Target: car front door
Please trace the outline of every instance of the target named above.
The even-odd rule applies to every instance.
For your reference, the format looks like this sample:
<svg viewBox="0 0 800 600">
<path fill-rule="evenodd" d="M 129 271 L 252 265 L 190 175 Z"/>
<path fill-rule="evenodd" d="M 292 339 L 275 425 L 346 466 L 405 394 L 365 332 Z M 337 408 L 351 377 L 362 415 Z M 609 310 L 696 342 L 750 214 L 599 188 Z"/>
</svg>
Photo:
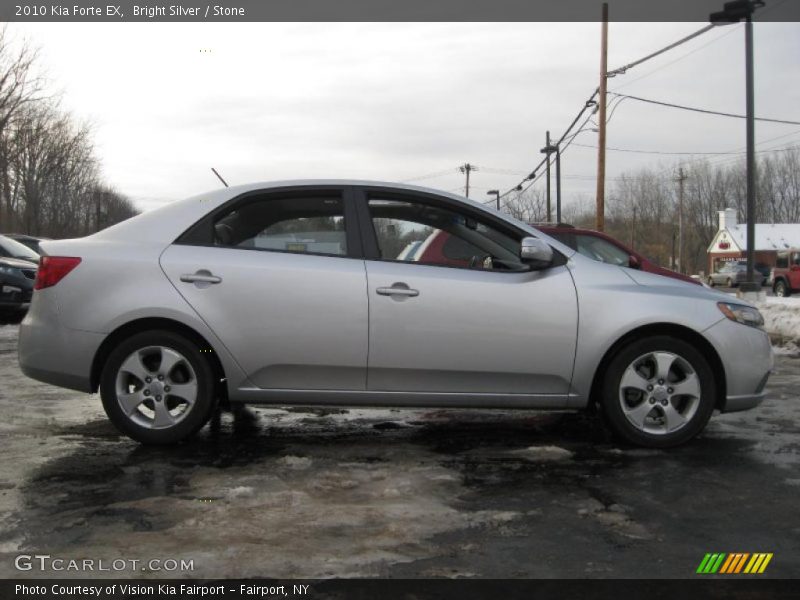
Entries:
<svg viewBox="0 0 800 600">
<path fill-rule="evenodd" d="M 578 314 L 576 292 L 571 275 L 564 264 L 540 271 L 529 270 L 519 259 L 520 235 L 501 223 L 482 221 L 480 214 L 468 214 L 436 197 L 394 196 L 380 191 L 364 192 L 359 208 L 365 245 L 370 315 L 368 377 L 368 389 L 377 392 L 406 392 L 401 402 L 426 403 L 424 393 L 439 394 L 434 401 L 438 404 L 445 402 L 443 394 L 451 394 L 449 403 L 462 404 L 470 394 L 484 397 L 496 395 L 499 403 L 513 405 L 515 396 L 520 406 L 551 405 L 567 400 L 575 355 Z M 412 256 L 402 251 L 413 242 L 422 242 Z"/>
<path fill-rule="evenodd" d="M 161 265 L 174 286 L 233 354 L 255 387 L 265 389 L 329 390 L 365 390 L 366 380 L 368 316 L 365 268 L 346 190 L 311 189 L 307 190 L 253 193 L 241 198 L 205 218 L 162 254 Z"/>
</svg>

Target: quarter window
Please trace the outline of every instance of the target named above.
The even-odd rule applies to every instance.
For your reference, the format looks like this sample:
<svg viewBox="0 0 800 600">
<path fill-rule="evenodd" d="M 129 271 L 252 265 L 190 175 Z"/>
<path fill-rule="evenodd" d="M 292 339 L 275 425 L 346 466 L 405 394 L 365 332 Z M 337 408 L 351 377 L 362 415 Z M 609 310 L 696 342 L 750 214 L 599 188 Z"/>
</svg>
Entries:
<svg viewBox="0 0 800 600">
<path fill-rule="evenodd" d="M 776 268 L 788 268 L 788 264 L 789 254 L 788 252 L 778 252 L 776 259 Z"/>
<path fill-rule="evenodd" d="M 217 219 L 214 225 L 214 244 L 218 246 L 261 250 L 346 256 L 347 252 L 346 233 L 343 200 L 339 197 L 323 197 L 264 198 L 254 200 L 236 208 Z"/>
</svg>

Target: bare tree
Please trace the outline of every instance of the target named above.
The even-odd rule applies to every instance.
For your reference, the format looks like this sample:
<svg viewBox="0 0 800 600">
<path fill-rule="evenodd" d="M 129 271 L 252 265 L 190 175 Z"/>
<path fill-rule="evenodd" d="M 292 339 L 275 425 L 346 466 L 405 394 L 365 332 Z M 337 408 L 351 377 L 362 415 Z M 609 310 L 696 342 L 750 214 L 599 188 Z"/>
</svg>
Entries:
<svg viewBox="0 0 800 600">
<path fill-rule="evenodd" d="M 34 101 L 41 90 L 42 84 L 41 79 L 34 74 L 33 67 L 38 52 L 25 43 L 15 49 L 10 42 L 6 26 L 0 27 L 0 223 L 7 227 L 14 227 L 13 217 L 14 213 L 11 204 L 11 183 L 9 179 L 9 162 L 12 158 L 6 143 L 7 133 L 9 125 L 20 109 L 26 104 Z"/>
<path fill-rule="evenodd" d="M 538 189 L 530 189 L 525 192 L 512 195 L 503 208 L 504 212 L 519 220 L 530 223 L 535 222 L 544 222 L 546 219 L 546 204 L 544 195 L 542 191 Z"/>
</svg>

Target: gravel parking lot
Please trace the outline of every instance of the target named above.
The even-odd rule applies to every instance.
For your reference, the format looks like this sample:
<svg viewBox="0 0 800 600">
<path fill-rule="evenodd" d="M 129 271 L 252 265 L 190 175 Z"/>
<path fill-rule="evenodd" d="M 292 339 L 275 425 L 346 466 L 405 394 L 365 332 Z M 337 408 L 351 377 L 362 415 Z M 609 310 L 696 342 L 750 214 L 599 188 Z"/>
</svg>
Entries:
<svg viewBox="0 0 800 600">
<path fill-rule="evenodd" d="M 16 325 L 0 326 L 0 436 L 3 452 L 0 470 L 0 577 L 109 576 L 144 577 L 320 577 L 341 576 L 436 577 L 691 577 L 706 552 L 771 552 L 775 555 L 763 577 L 800 577 L 800 520 L 797 515 L 797 495 L 800 490 L 800 359 L 780 355 L 768 400 L 758 410 L 713 418 L 705 434 L 688 446 L 668 451 L 629 449 L 613 442 L 596 420 L 583 415 L 493 411 L 319 410 L 244 409 L 222 413 L 191 442 L 172 448 L 144 448 L 117 433 L 105 418 L 98 397 L 58 389 L 24 378 L 16 362 Z M 38 554 L 69 559 L 192 560 L 193 570 L 165 572 L 139 566 L 118 572 L 17 571 L 14 559 L 20 554 Z"/>
</svg>

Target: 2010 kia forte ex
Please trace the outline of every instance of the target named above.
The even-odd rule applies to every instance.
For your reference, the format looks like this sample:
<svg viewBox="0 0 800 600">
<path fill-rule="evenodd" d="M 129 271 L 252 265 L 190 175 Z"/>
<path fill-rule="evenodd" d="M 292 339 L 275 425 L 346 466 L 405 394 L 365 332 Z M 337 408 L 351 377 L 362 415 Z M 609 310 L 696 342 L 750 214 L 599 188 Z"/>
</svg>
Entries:
<svg viewBox="0 0 800 600">
<path fill-rule="evenodd" d="M 19 357 L 22 370 L 34 379 L 89 393 L 99 390 L 106 414 L 120 430 L 142 443 L 161 444 L 182 440 L 204 426 L 220 400 L 285 406 L 317 405 L 581 410 L 598 404 L 611 428 L 626 442 L 663 448 L 685 442 L 703 430 L 714 410 L 731 413 L 760 404 L 774 359 L 760 312 L 743 301 L 683 281 L 592 260 L 527 225 L 467 199 L 414 186 L 370 182 L 310 180 L 267 183 L 228 188 L 166 205 L 82 239 L 45 241 L 30 310 L 20 326 Z"/>
</svg>

